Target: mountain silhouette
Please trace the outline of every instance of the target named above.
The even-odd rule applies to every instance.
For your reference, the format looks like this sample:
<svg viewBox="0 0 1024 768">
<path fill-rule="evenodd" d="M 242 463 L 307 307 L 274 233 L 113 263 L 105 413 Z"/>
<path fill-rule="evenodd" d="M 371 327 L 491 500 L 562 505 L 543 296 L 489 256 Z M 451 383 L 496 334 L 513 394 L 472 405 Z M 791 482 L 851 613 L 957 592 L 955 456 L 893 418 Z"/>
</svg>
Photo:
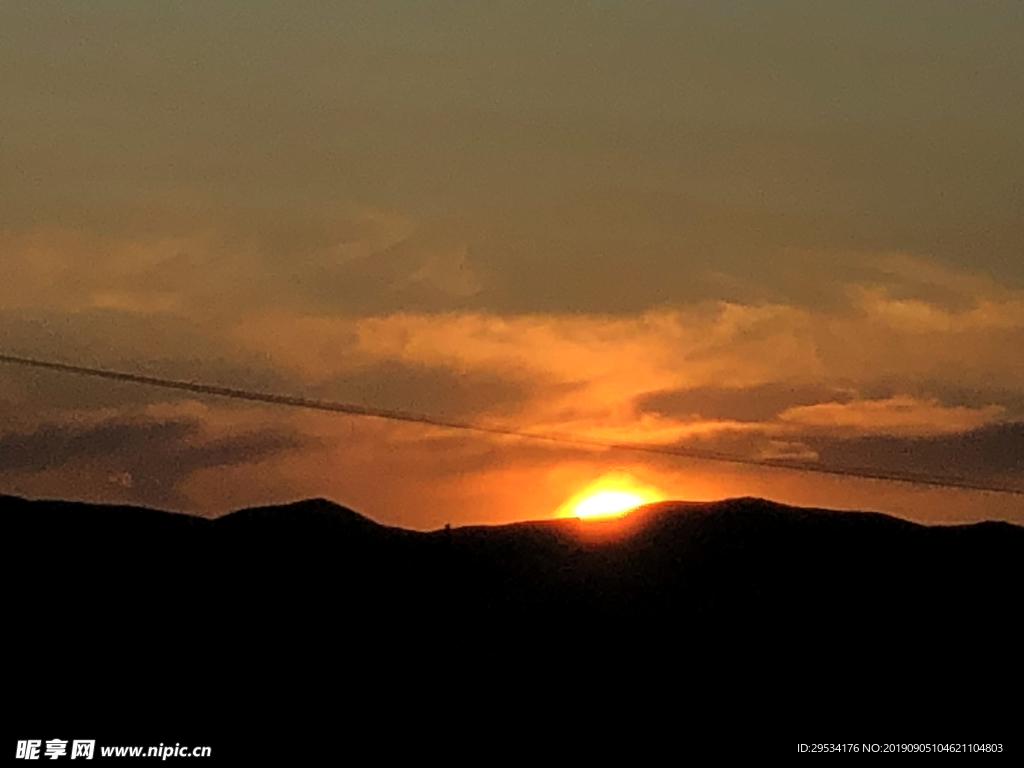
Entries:
<svg viewBox="0 0 1024 768">
<path fill-rule="evenodd" d="M 296 742 L 281 735 L 324 729 L 366 736 L 368 720 L 400 730 L 416 724 L 518 723 L 572 720 L 603 706 L 645 724 L 701 731 L 700 723 L 725 721 L 748 735 L 732 746 L 757 744 L 752 733 L 793 740 L 1006 738 L 1020 688 L 1020 565 L 1024 558 L 1024 529 L 1003 522 L 931 528 L 879 514 L 804 509 L 748 498 L 711 503 L 662 502 L 609 521 L 554 520 L 418 532 L 388 527 L 323 499 L 239 511 L 214 520 L 149 510 L 0 496 L 12 581 L 9 680 L 25 729 L 92 722 L 125 729 L 124 743 L 138 741 L 140 727 L 166 743 L 182 731 L 215 740 L 227 733 L 262 735 L 262 746 L 246 741 L 254 753 Z"/>
</svg>

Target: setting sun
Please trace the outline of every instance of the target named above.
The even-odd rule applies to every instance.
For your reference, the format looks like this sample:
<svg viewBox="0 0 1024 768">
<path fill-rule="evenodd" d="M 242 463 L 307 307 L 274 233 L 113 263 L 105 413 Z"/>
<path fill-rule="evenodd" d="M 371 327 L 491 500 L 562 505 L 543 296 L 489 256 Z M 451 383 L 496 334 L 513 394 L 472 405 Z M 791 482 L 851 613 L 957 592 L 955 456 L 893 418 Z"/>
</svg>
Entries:
<svg viewBox="0 0 1024 768">
<path fill-rule="evenodd" d="M 617 491 L 606 491 L 588 497 L 579 502 L 574 509 L 576 516 L 583 518 L 594 517 L 616 516 L 621 515 L 643 503 L 641 497 L 633 493 Z"/>
<path fill-rule="evenodd" d="M 602 477 L 568 500 L 559 508 L 558 516 L 573 516 L 584 519 L 593 519 L 618 517 L 641 505 L 663 500 L 666 496 L 660 490 L 639 482 L 626 472 L 613 472 Z"/>
</svg>

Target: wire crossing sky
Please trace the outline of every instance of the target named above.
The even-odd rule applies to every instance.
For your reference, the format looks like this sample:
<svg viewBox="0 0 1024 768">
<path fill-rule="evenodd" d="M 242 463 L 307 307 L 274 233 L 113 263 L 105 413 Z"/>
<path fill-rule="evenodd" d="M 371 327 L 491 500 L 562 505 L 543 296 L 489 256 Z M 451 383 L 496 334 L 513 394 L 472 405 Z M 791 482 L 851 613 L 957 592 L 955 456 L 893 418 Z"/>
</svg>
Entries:
<svg viewBox="0 0 1024 768">
<path fill-rule="evenodd" d="M 519 429 L 504 428 L 464 422 L 439 419 L 430 416 L 329 401 L 146 376 L 118 371 L 86 367 L 0 354 L 0 363 L 31 367 L 71 374 L 95 377 L 123 382 L 253 402 L 420 424 L 441 428 L 559 443 L 568 445 L 645 453 L 781 469 L 789 471 L 835 475 L 864 479 L 883 480 L 922 485 L 1024 495 L 1021 490 L 966 482 L 952 478 L 928 477 L 903 473 L 830 469 L 800 463 L 754 459 L 689 449 L 595 440 L 578 436 L 542 434 Z"/>
</svg>

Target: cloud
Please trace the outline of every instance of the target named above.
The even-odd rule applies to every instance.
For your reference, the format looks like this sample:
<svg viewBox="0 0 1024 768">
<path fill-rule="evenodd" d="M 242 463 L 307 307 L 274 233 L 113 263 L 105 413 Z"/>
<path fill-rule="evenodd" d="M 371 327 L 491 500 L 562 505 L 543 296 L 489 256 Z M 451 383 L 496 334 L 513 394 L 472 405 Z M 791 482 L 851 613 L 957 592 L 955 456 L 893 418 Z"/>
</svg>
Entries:
<svg viewBox="0 0 1024 768">
<path fill-rule="evenodd" d="M 725 387 L 710 385 L 684 389 L 645 393 L 637 398 L 636 406 L 639 411 L 680 418 L 722 419 L 752 422 L 760 422 L 772 420 L 785 410 L 799 406 L 808 406 L 826 402 L 842 402 L 855 396 L 852 392 L 817 384 L 780 381 L 745 387 Z"/>
<path fill-rule="evenodd" d="M 210 436 L 210 425 L 187 419 L 163 420 L 128 420 L 117 418 L 90 424 L 46 423 L 29 432 L 6 432 L 0 436 L 0 473 L 9 479 L 51 475 L 62 470 L 71 470 L 74 474 L 87 476 L 89 484 L 105 488 L 107 498 L 187 510 L 193 504 L 182 492 L 182 486 L 192 472 L 252 464 L 306 446 L 308 442 L 293 434 L 267 430 Z"/>
<path fill-rule="evenodd" d="M 810 436 L 805 439 L 814 448 L 823 467 L 847 470 L 879 468 L 894 472 L 906 472 L 939 477 L 952 477 L 975 482 L 990 482 L 1024 491 L 1024 421 L 983 426 L 978 428 L 938 435 L 912 436 L 877 435 L 853 437 Z"/>
<path fill-rule="evenodd" d="M 695 421 L 733 420 L 819 427 L 829 424 L 867 430 L 942 431 L 973 428 L 1001 417 L 1003 406 L 987 398 L 990 391 L 1002 388 L 1001 400 L 1019 388 L 1021 362 L 1005 351 L 1015 340 L 1024 344 L 1024 323 L 1016 324 L 1014 295 L 965 322 L 962 331 L 955 334 L 894 323 L 890 314 L 845 308 L 829 313 L 789 305 L 710 302 L 681 309 L 651 310 L 637 316 L 563 315 L 498 315 L 482 312 L 402 313 L 350 318 L 258 313 L 245 318 L 234 330 L 243 346 L 312 381 L 321 381 L 351 370 L 382 362 L 465 371 L 483 371 L 494 377 L 526 378 L 563 387 L 538 392 L 522 413 L 534 423 L 587 430 L 632 429 L 635 436 L 663 439 L 693 431 Z M 925 375 L 936 390 L 973 392 L 974 401 L 948 407 L 921 393 L 896 390 L 881 398 L 863 395 L 881 382 L 920 390 Z"/>
<path fill-rule="evenodd" d="M 777 416 L 781 422 L 806 427 L 865 432 L 879 432 L 894 435 L 935 434 L 966 431 L 1001 419 L 1005 410 L 996 404 L 977 408 L 941 406 L 937 401 L 923 401 L 904 395 L 882 400 L 859 400 L 845 403 L 827 402 L 789 408 Z"/>
</svg>

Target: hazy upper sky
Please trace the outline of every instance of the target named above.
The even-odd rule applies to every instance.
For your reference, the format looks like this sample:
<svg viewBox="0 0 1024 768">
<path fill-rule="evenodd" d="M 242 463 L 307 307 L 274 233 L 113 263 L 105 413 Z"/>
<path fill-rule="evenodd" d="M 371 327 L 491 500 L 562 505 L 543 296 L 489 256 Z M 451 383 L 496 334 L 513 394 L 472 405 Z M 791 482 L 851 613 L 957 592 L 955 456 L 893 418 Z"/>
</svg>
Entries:
<svg viewBox="0 0 1024 768">
<path fill-rule="evenodd" d="M 1018 0 L 608 2 L 283 2 L 59 1 L 0 4 L 0 352 L 591 438 L 697 448 L 749 458 L 790 458 L 830 469 L 910 472 L 1024 489 L 1024 5 Z M 0 366 L 0 492 L 131 502 L 211 514 L 248 504 L 324 494 L 384 522 L 419 527 L 543 517 L 607 472 L 683 499 L 759 494 L 794 503 L 879 509 L 919 520 L 1009 519 L 1024 523 L 1022 496 L 947 490 L 565 447 L 208 399 Z"/>
</svg>

